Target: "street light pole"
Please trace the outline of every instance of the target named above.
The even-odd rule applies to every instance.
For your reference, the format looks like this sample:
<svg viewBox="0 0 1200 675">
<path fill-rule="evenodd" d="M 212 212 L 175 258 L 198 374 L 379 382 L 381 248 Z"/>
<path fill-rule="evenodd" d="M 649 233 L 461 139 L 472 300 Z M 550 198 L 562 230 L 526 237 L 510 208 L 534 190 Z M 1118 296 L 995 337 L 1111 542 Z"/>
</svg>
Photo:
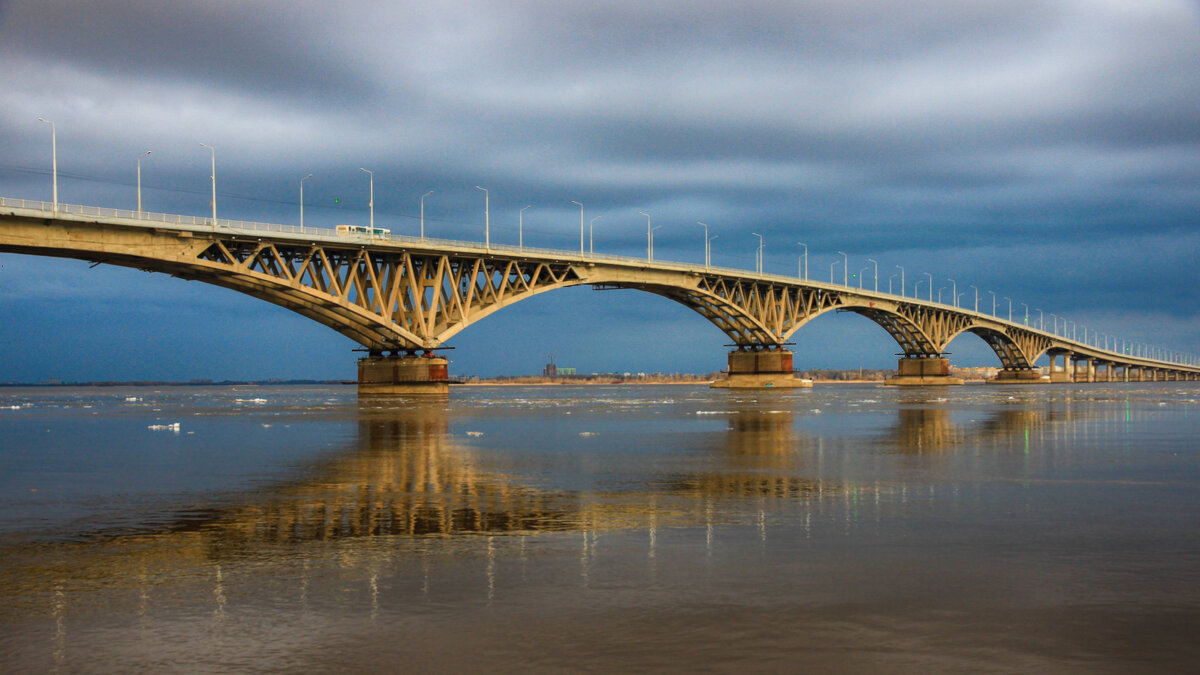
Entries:
<svg viewBox="0 0 1200 675">
<path fill-rule="evenodd" d="M 314 176 L 310 173 L 300 179 L 299 186 L 300 208 L 300 225 L 301 231 L 303 231 L 304 225 L 304 181 Z M 140 201 L 140 185 L 139 188 L 139 211 L 141 210 Z"/>
<path fill-rule="evenodd" d="M 874 292 L 878 294 L 878 263 L 876 260 L 868 258 L 867 261 L 873 263 Z"/>
<path fill-rule="evenodd" d="M 933 289 L 932 274 L 926 272 L 922 273 L 928 277 L 929 277 L 929 301 L 932 302 L 933 300 Z"/>
<path fill-rule="evenodd" d="M 992 297 L 992 314 L 995 318 L 996 314 L 996 309 L 997 297 L 994 291 L 987 291 Z"/>
<path fill-rule="evenodd" d="M 979 289 L 973 285 L 969 285 L 970 288 L 974 289 L 975 292 L 974 297 L 974 312 L 978 314 L 978 301 Z"/>
<path fill-rule="evenodd" d="M 572 203 L 578 205 L 580 208 L 580 256 L 584 256 L 584 205 L 578 201 L 572 200 Z"/>
<path fill-rule="evenodd" d="M 756 270 L 757 274 L 761 275 L 763 266 L 763 256 L 764 240 L 762 235 L 755 233 L 751 233 L 755 236 L 759 238 L 759 244 L 756 256 Z"/>
<path fill-rule="evenodd" d="M 1044 331 L 1044 316 L 1042 311 L 1039 307 L 1034 309 L 1039 313 L 1039 330 Z"/>
<path fill-rule="evenodd" d="M 901 282 L 901 294 L 900 292 L 901 297 L 905 297 L 905 280 L 904 276 L 905 272 L 904 268 L 898 265 L 896 267 L 900 270 Z"/>
<path fill-rule="evenodd" d="M 890 294 L 888 295 L 893 294 L 892 285 L 892 280 L 898 275 L 894 274 L 893 274 L 889 276 L 888 293 Z"/>
<path fill-rule="evenodd" d="M 589 255 L 594 255 L 594 231 L 593 233 L 594 223 L 602 216 L 597 216 L 592 218 L 589 222 L 589 227 L 588 231 L 589 239 Z"/>
<path fill-rule="evenodd" d="M 488 190 L 479 186 L 475 186 L 478 189 L 485 192 L 485 249 L 490 249 L 490 194 Z"/>
<path fill-rule="evenodd" d="M 808 251 L 806 243 L 797 242 L 797 245 L 802 246 L 804 250 L 803 251 L 802 265 L 800 267 L 800 273 L 799 275 L 801 279 L 807 280 L 808 256 Z"/>
<path fill-rule="evenodd" d="M 56 213 L 58 209 L 57 170 L 56 135 L 56 130 L 55 123 L 39 116 L 38 120 L 50 124 L 52 132 L 52 212 Z"/>
<path fill-rule="evenodd" d="M 848 287 L 848 257 L 845 253 L 840 251 L 836 251 L 836 253 L 843 255 L 844 260 L 843 261 L 844 273 L 843 286 Z"/>
<path fill-rule="evenodd" d="M 948 278 L 947 280 L 952 284 L 952 305 L 957 308 L 958 307 L 957 298 L 956 281 Z"/>
<path fill-rule="evenodd" d="M 202 143 L 200 145 L 209 149 L 211 154 L 211 176 L 210 174 L 212 194 L 211 196 L 212 216 L 212 226 L 215 231 L 217 224 L 216 191 L 215 190 L 215 149 L 209 145 Z"/>
<path fill-rule="evenodd" d="M 1023 323 L 1027 326 L 1029 322 L 1029 306 L 1025 303 L 1020 303 L 1024 308 L 1024 318 Z"/>
<path fill-rule="evenodd" d="M 429 190 L 420 197 L 420 239 L 424 240 L 425 236 L 424 219 L 424 199 L 435 192 L 433 190 Z"/>
<path fill-rule="evenodd" d="M 524 211 L 532 207 L 532 205 L 528 205 L 519 210 L 519 249 L 523 250 L 523 215 Z"/>
<path fill-rule="evenodd" d="M 137 207 L 139 218 L 141 217 L 143 209 L 142 208 L 141 174 L 141 161 L 144 157 L 149 155 L 152 151 L 147 151 L 138 157 L 137 162 Z"/>
<path fill-rule="evenodd" d="M 651 224 L 651 215 L 643 211 L 639 211 L 640 214 L 647 216 L 647 233 L 648 237 L 647 244 L 647 261 L 653 261 L 653 244 Z"/>
<path fill-rule="evenodd" d="M 1011 298 L 1006 297 L 1004 298 L 1008 303 L 1008 321 L 1011 322 L 1012 320 L 1012 302 Z"/>
<path fill-rule="evenodd" d="M 704 231 L 704 257 L 706 272 L 709 268 L 710 264 L 709 242 L 708 235 L 708 225 L 702 222 L 697 221 L 697 224 L 703 227 Z"/>
<path fill-rule="evenodd" d="M 360 171 L 366 172 L 369 176 L 369 226 L 370 236 L 374 236 L 375 227 L 374 229 L 373 192 L 373 172 L 364 168 L 360 167 Z"/>
</svg>

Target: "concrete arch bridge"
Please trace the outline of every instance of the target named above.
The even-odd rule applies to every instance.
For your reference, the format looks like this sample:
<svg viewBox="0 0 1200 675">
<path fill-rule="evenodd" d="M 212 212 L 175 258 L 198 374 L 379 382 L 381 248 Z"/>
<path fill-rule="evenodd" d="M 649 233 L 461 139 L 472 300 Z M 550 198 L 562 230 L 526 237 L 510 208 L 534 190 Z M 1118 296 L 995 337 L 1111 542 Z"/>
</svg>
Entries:
<svg viewBox="0 0 1200 675">
<path fill-rule="evenodd" d="M 756 274 L 741 270 L 614 256 L 391 235 L 387 233 L 347 235 L 326 229 L 212 219 L 0 198 L 0 252 L 73 258 L 152 271 L 232 289 L 294 311 L 337 330 L 366 348 L 369 355 L 359 362 L 359 390 L 365 393 L 406 393 L 447 389 L 447 361 L 433 352 L 466 327 L 499 310 L 540 293 L 580 285 L 641 290 L 673 300 L 699 313 L 726 334 L 736 349 L 728 355 L 729 375 L 716 386 L 753 387 L 802 386 L 792 373 L 792 353 L 785 348 L 792 335 L 817 316 L 832 311 L 853 312 L 874 321 L 894 338 L 902 353 L 894 385 L 954 384 L 945 355 L 947 345 L 962 333 L 973 333 L 991 346 L 1002 366 L 999 381 L 1025 382 L 1045 381 L 1034 365 L 1043 355 L 1050 355 L 1052 381 L 1169 380 L 1200 378 L 1200 366 L 1118 353 L 1015 322 L 953 306 L 847 286 L 785 276 Z"/>
</svg>

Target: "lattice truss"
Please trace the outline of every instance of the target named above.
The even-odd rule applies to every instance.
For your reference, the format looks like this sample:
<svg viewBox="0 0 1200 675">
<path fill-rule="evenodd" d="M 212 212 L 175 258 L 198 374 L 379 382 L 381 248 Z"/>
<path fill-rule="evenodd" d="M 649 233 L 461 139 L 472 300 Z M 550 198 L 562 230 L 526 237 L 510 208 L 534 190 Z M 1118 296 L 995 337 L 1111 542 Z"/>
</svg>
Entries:
<svg viewBox="0 0 1200 675">
<path fill-rule="evenodd" d="M 974 327 L 969 330 L 983 339 L 995 352 L 1000 359 L 1005 370 L 1027 370 L 1032 369 L 1036 360 L 1052 346 L 1052 341 L 1049 337 L 1018 328 L 1007 327 L 1002 331 L 985 327 Z"/>
<path fill-rule="evenodd" d="M 845 311 L 851 311 L 868 317 L 883 327 L 898 343 L 907 357 L 932 357 L 944 354 L 949 343 L 962 332 L 969 331 L 981 337 L 995 352 L 1006 370 L 1027 370 L 1032 368 L 1034 363 L 1052 344 L 1050 338 L 1019 328 L 1005 328 L 1001 330 L 989 327 L 975 326 L 971 316 L 952 311 L 916 304 L 902 303 L 894 311 L 870 307 L 847 307 Z"/>
<path fill-rule="evenodd" d="M 208 277 L 203 280 L 239 290 L 286 307 L 328 325 L 371 349 L 410 349 L 436 347 L 474 321 L 519 300 L 550 289 L 580 283 L 575 270 L 567 263 L 491 259 L 484 256 L 427 254 L 411 252 L 372 251 L 361 247 L 338 247 L 326 245 L 297 245 L 252 241 L 217 240 L 203 250 L 198 259 L 232 274 Z"/>
<path fill-rule="evenodd" d="M 736 345 L 757 346 L 781 344 L 805 323 L 822 312 L 840 305 L 843 301 L 841 294 L 825 290 L 716 276 L 704 276 L 695 288 L 648 287 L 644 289 L 673 299 L 700 313 L 726 333 Z"/>
</svg>

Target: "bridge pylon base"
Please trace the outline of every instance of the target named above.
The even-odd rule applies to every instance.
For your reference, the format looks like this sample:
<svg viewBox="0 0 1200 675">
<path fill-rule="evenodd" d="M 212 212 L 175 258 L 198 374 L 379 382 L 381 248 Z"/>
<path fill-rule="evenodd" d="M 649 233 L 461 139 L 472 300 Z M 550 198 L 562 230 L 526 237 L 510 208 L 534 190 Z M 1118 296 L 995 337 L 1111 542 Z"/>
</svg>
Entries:
<svg viewBox="0 0 1200 675">
<path fill-rule="evenodd" d="M 796 378 L 793 369 L 793 352 L 782 349 L 748 350 L 739 349 L 728 354 L 728 365 L 727 376 L 710 384 L 711 388 L 748 389 L 781 389 L 812 388 L 812 380 Z"/>
<path fill-rule="evenodd" d="M 997 373 L 996 377 L 985 381 L 989 384 L 1047 384 L 1052 382 L 1051 376 L 1046 375 L 1042 375 L 1040 371 L 1035 369 L 1026 369 L 1024 370 L 1002 370 Z"/>
<path fill-rule="evenodd" d="M 449 390 L 448 359 L 427 353 L 426 355 L 383 356 L 375 355 L 360 359 L 358 363 L 358 395 L 375 396 L 408 395 L 447 395 Z"/>
<path fill-rule="evenodd" d="M 949 359 L 940 357 L 906 357 L 899 359 L 897 376 L 885 380 L 885 386 L 939 386 L 960 385 L 964 384 L 963 379 L 950 376 Z"/>
</svg>

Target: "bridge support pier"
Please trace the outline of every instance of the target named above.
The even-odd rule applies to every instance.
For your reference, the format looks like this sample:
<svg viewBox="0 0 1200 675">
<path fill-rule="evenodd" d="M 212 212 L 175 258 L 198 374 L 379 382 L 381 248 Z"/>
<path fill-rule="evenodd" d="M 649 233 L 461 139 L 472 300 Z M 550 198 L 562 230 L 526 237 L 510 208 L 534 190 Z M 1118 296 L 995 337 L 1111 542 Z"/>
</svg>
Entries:
<svg viewBox="0 0 1200 675">
<path fill-rule="evenodd" d="M 1052 351 L 1048 353 L 1050 361 L 1049 375 L 1051 383 L 1068 383 L 1074 381 L 1071 371 L 1071 356 L 1070 352 L 1058 352 Z M 1061 368 L 1058 367 L 1057 362 L 1061 355 L 1063 363 Z"/>
<path fill-rule="evenodd" d="M 917 356 L 906 356 L 898 360 L 898 373 L 896 377 L 885 379 L 885 384 L 889 386 L 934 386 L 961 385 L 965 382 L 960 378 L 950 376 L 949 359 L 941 357 Z"/>
<path fill-rule="evenodd" d="M 713 388 L 750 389 L 775 388 L 779 389 L 812 388 L 812 381 L 796 378 L 793 369 L 793 352 L 784 349 L 767 347 L 766 349 L 740 349 L 728 353 L 728 368 L 726 378 L 714 381 L 709 385 Z"/>
<path fill-rule="evenodd" d="M 1050 383 L 1052 380 L 1048 377 L 1044 377 L 1039 370 L 1035 369 L 1004 369 L 998 372 L 995 378 L 987 380 L 987 384 L 1029 384 Z"/>
<path fill-rule="evenodd" d="M 402 355 L 384 355 L 375 353 L 358 361 L 358 394 L 370 396 L 448 394 L 448 360 L 427 351 L 419 356 L 412 352 Z"/>
</svg>

